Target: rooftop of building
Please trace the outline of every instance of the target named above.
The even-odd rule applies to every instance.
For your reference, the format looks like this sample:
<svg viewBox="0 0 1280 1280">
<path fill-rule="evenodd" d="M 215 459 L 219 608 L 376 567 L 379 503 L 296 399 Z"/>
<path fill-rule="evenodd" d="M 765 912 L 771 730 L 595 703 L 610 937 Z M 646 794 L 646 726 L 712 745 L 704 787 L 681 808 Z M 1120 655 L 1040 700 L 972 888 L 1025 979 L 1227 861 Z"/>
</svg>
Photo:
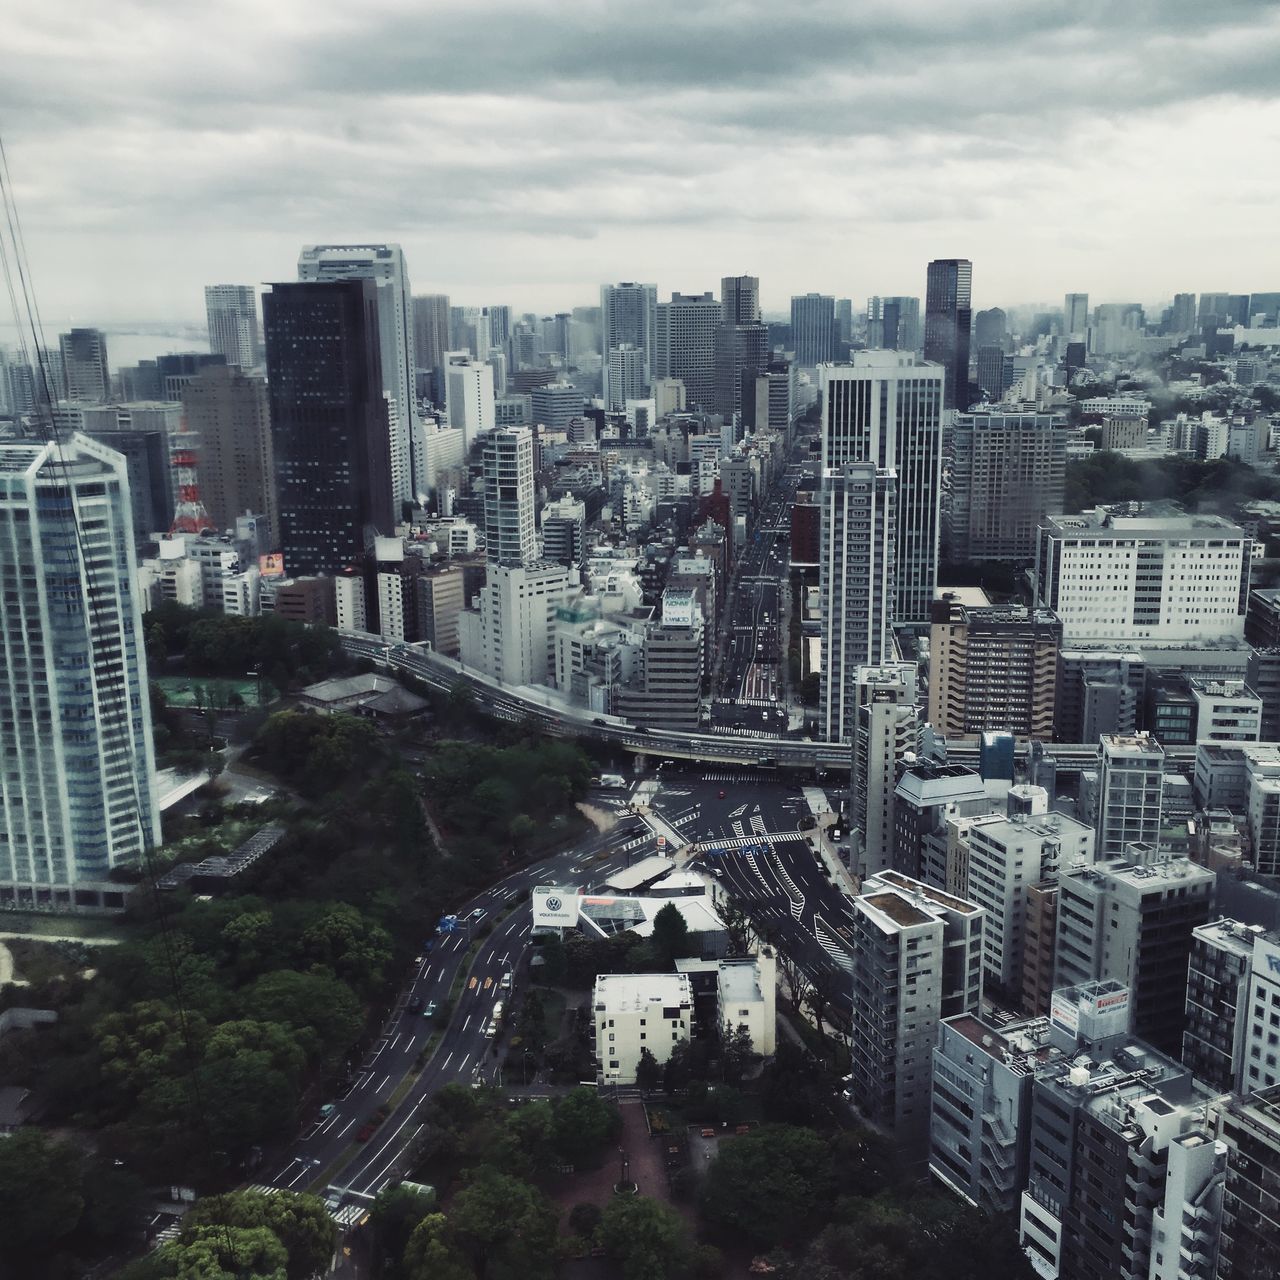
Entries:
<svg viewBox="0 0 1280 1280">
<path fill-rule="evenodd" d="M 334 703 L 355 697 L 381 694 L 398 687 L 394 679 L 373 673 L 362 673 L 350 676 L 337 677 L 308 686 L 301 691 L 301 696 L 315 702 Z"/>
<path fill-rule="evenodd" d="M 989 606 L 992 602 L 982 587 L 968 586 L 935 587 L 934 601 L 950 600 L 969 607 L 980 608 Z"/>
<path fill-rule="evenodd" d="M 1185 856 L 1161 856 L 1149 862 L 1141 862 L 1129 859 L 1112 859 L 1063 873 L 1078 880 L 1100 882 L 1108 880 L 1144 891 L 1188 881 L 1207 882 L 1214 880 L 1214 873 Z M 1128 848 L 1132 850 L 1140 847 L 1132 843 Z"/>
<path fill-rule="evenodd" d="M 665 876 L 674 869 L 675 863 L 671 858 L 654 855 L 642 859 L 638 862 L 611 875 L 604 883 L 606 887 L 622 892 L 633 891 Z"/>
<path fill-rule="evenodd" d="M 922 910 L 901 892 L 886 891 L 862 896 L 854 901 L 870 906 L 896 924 L 904 926 L 913 926 L 929 924 L 936 920 L 936 916 Z"/>
<path fill-rule="evenodd" d="M 1160 743 L 1148 733 L 1139 733 L 1134 735 L 1106 734 L 1100 736 L 1100 745 L 1103 753 L 1112 757 L 1130 757 L 1135 758 L 1152 755 L 1163 757 L 1164 751 Z"/>
<path fill-rule="evenodd" d="M 1017 1020 L 997 1029 L 974 1015 L 966 1013 L 943 1019 L 943 1024 L 992 1057 L 1002 1059 L 1008 1066 L 1028 1071 L 1038 1064 L 1049 1061 L 1058 1052 L 1050 1048 L 1048 1041 L 1049 1020 L 1042 1017 Z"/>
<path fill-rule="evenodd" d="M 754 1002 L 762 999 L 759 968 L 755 956 L 721 961 L 717 964 L 718 982 L 721 998 L 731 1002 Z"/>
<path fill-rule="evenodd" d="M 1205 534 L 1216 532 L 1228 537 L 1244 537 L 1244 531 L 1233 522 L 1219 516 L 1199 513 L 1187 513 L 1175 515 L 1155 514 L 1146 511 L 1130 514 L 1111 509 L 1100 508 L 1073 515 L 1050 515 L 1045 517 L 1044 527 L 1061 536 L 1133 537 L 1148 534 L 1155 536 L 1184 536 L 1193 531 Z"/>
<path fill-rule="evenodd" d="M 1003 630 L 1030 626 L 1060 629 L 1062 624 L 1057 614 L 1050 609 L 1036 608 L 1015 604 L 991 604 L 973 605 L 951 598 L 949 593 L 934 601 L 931 611 L 931 621 L 936 624 L 957 623 L 980 629 L 986 628 Z"/>
<path fill-rule="evenodd" d="M 969 915 L 976 913 L 982 909 L 976 904 L 947 893 L 928 884 L 893 870 L 883 870 L 875 875 L 869 882 L 876 881 L 895 887 L 904 892 L 946 909 Z"/>
<path fill-rule="evenodd" d="M 1267 932 L 1262 925 L 1244 923 L 1231 919 L 1223 918 L 1197 927 L 1193 931 L 1194 936 L 1220 949 L 1232 952 L 1241 957 L 1252 956 L 1255 940 Z"/>
<path fill-rule="evenodd" d="M 592 1003 L 599 1010 L 602 1005 L 612 1012 L 641 1012 L 656 1004 L 666 1007 L 690 1007 L 692 1002 L 690 979 L 686 973 L 640 973 L 636 974 L 599 974 L 595 980 Z"/>
</svg>

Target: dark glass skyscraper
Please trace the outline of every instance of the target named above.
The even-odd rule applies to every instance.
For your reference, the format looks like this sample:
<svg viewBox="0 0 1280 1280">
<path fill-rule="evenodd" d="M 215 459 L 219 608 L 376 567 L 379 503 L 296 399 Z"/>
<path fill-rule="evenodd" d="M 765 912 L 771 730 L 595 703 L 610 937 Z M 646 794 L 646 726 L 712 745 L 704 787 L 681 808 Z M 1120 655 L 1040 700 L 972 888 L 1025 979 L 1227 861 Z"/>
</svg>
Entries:
<svg viewBox="0 0 1280 1280">
<path fill-rule="evenodd" d="M 929 262 L 927 273 L 925 331 L 923 352 L 925 360 L 941 363 L 946 370 L 944 378 L 944 408 L 967 408 L 971 326 L 971 300 L 972 262 L 964 259 L 942 259 Z"/>
<path fill-rule="evenodd" d="M 380 366 L 376 282 L 358 277 L 334 281 L 274 284 L 262 299 L 280 532 L 286 571 L 294 575 L 333 574 L 361 559 L 374 533 L 390 533 L 393 511 L 387 414 Z"/>
</svg>

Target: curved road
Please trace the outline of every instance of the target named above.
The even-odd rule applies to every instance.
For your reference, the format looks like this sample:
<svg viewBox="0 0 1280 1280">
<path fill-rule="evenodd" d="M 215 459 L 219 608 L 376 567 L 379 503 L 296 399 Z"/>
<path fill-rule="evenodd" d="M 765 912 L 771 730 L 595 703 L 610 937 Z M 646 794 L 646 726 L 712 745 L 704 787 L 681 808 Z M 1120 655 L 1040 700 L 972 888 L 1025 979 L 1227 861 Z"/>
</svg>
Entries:
<svg viewBox="0 0 1280 1280">
<path fill-rule="evenodd" d="M 265 1178 L 265 1185 L 298 1191 L 330 1192 L 358 1201 L 370 1200 L 383 1186 L 406 1175 L 412 1162 L 411 1147 L 423 1127 L 418 1115 L 422 1102 L 446 1084 L 494 1078 L 499 1060 L 492 1049 L 502 1041 L 484 1035 L 496 1001 L 501 998 L 510 1010 L 515 990 L 498 994 L 503 973 L 512 972 L 517 990 L 523 976 L 522 961 L 529 946 L 530 914 L 521 891 L 550 880 L 559 885 L 589 885 L 605 878 L 653 840 L 639 821 L 625 818 L 613 831 L 592 833 L 570 849 L 515 872 L 468 902 L 458 913 L 459 932 L 436 937 L 410 975 L 379 1038 L 357 1072 L 352 1087 L 327 1116 L 312 1123 Z M 450 1021 L 445 1028 L 408 1008 L 412 999 L 441 1002 L 450 996 L 460 971 L 466 975 Z M 363 1143 L 357 1137 L 379 1106 L 390 1106 L 390 1114 Z M 493 927 L 472 956 L 471 945 L 485 924 Z M 463 922 L 475 910 L 484 913 L 470 930 Z M 430 1057 L 415 1077 L 420 1056 L 430 1049 Z"/>
</svg>

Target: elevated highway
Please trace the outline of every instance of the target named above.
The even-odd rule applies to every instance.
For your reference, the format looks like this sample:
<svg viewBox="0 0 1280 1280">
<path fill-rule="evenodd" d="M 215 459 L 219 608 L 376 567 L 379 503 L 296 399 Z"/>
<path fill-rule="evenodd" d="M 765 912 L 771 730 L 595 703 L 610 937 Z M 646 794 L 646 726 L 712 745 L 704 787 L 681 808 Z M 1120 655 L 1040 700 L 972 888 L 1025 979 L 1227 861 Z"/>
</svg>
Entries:
<svg viewBox="0 0 1280 1280">
<path fill-rule="evenodd" d="M 617 718 L 594 715 L 586 709 L 566 706 L 547 693 L 510 688 L 427 648 L 394 642 L 370 633 L 344 632 L 339 635 L 344 650 L 353 656 L 362 657 L 391 672 L 406 674 L 441 692 L 450 692 L 461 680 L 494 716 L 511 722 L 527 720 L 549 735 L 590 738 L 641 755 L 771 769 L 846 772 L 851 768 L 850 744 L 759 736 L 732 732 L 690 734 L 637 728 Z M 1097 762 L 1097 747 L 1090 744 L 1045 743 L 1044 752 L 1064 772 L 1079 772 Z M 977 767 L 980 748 L 975 741 L 949 741 L 949 762 Z M 1195 748 L 1190 746 L 1166 747 L 1166 761 L 1185 768 L 1194 762 Z M 1025 763 L 1028 746 L 1020 742 L 1017 756 Z"/>
</svg>

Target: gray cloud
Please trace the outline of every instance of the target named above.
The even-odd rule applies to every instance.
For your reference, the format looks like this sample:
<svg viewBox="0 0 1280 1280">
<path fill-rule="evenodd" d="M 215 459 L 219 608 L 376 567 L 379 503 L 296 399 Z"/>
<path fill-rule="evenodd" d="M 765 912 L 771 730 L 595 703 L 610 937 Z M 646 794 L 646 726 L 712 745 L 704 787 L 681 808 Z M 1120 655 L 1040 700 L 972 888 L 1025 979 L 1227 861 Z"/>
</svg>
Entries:
<svg viewBox="0 0 1280 1280">
<path fill-rule="evenodd" d="M 0 112 L 47 314 L 198 316 L 207 280 L 287 278 L 304 239 L 385 236 L 405 244 L 416 288 L 452 290 L 464 300 L 555 306 L 590 300 L 600 278 L 647 277 L 667 288 L 709 287 L 728 270 L 758 270 L 770 306 L 797 290 L 920 292 L 928 256 L 968 252 L 982 302 L 1056 296 L 1067 287 L 1152 299 L 1182 288 L 1262 289 L 1280 180 L 1266 157 L 1280 129 L 1280 9 L 1260 0 L 1045 3 L 873 0 L 793 6 L 756 2 L 563 5 L 555 0 L 483 4 L 374 0 L 359 6 L 226 0 L 196 9 L 141 0 L 104 6 L 53 0 L 10 26 L 0 61 Z"/>
</svg>

